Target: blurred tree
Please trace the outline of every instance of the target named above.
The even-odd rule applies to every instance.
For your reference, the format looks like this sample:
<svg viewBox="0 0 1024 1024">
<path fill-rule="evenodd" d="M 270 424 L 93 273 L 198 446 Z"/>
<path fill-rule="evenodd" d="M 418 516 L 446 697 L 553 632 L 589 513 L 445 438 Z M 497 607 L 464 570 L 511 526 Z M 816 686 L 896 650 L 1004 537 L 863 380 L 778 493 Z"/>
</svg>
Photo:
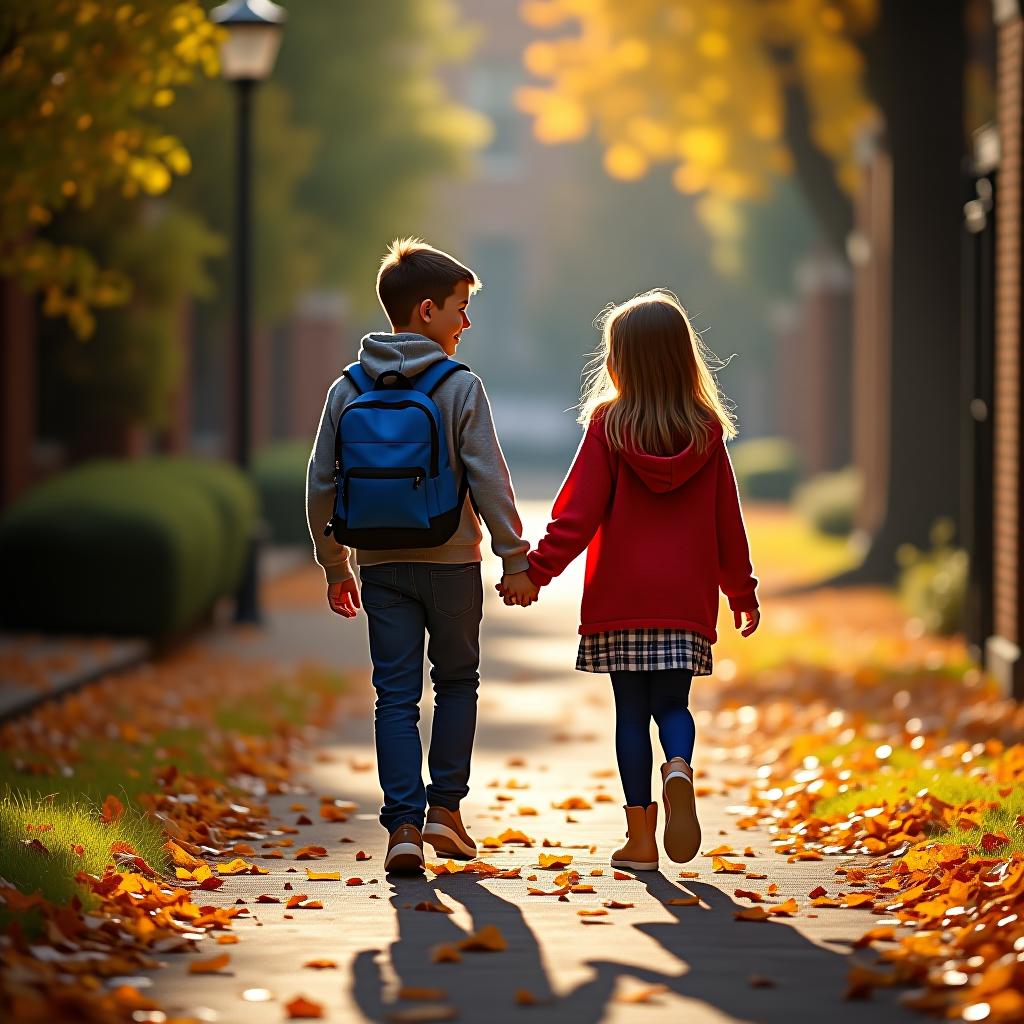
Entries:
<svg viewBox="0 0 1024 1024">
<path fill-rule="evenodd" d="M 843 256 L 851 223 L 851 196 L 858 182 L 855 143 L 873 127 L 891 154 L 893 170 L 891 238 L 870 239 L 892 253 L 891 361 L 882 417 L 889 427 L 886 517 L 861 568 L 850 579 L 892 579 L 895 553 L 901 542 L 924 543 L 935 517 L 956 515 L 958 500 L 958 448 L 959 286 L 961 162 L 964 151 L 965 0 L 922 5 L 874 0 L 663 0 L 621 4 L 608 0 L 525 0 L 524 18 L 543 31 L 577 22 L 578 35 L 534 41 L 525 52 L 526 67 L 548 84 L 521 92 L 521 107 L 534 116 L 536 136 L 547 142 L 571 141 L 595 131 L 603 146 L 607 173 L 626 180 L 644 176 L 653 162 L 674 163 L 673 181 L 680 191 L 699 195 L 698 213 L 711 235 L 716 266 L 727 271 L 740 266 L 744 240 L 743 201 L 765 197 L 777 175 L 795 173 L 823 234 Z"/>
<path fill-rule="evenodd" d="M 48 385 L 42 392 L 42 417 L 48 431 L 69 439 L 75 456 L 117 451 L 120 434 L 129 424 L 156 430 L 166 427 L 170 402 L 181 386 L 181 328 L 187 298 L 207 292 L 211 284 L 205 271 L 208 260 L 222 250 L 222 242 L 193 214 L 183 211 L 165 199 L 128 199 L 107 195 L 88 210 L 65 214 L 55 226 L 57 244 L 89 253 L 112 272 L 132 282 L 131 295 L 122 306 L 95 311 L 96 329 L 91 339 L 81 340 L 62 319 L 45 322 L 41 334 L 41 362 Z"/>
<path fill-rule="evenodd" d="M 527 69 L 549 84 L 522 90 L 519 105 L 535 119 L 535 133 L 544 142 L 572 141 L 594 131 L 604 147 L 604 167 L 611 176 L 630 181 L 644 176 L 653 163 L 670 163 L 677 190 L 699 196 L 697 212 L 713 239 L 713 259 L 721 270 L 736 270 L 742 260 L 745 202 L 767 197 L 779 177 L 795 170 L 821 227 L 841 253 L 850 223 L 850 197 L 858 180 L 853 144 L 873 112 L 865 90 L 866 61 L 860 46 L 877 19 L 878 0 L 682 0 L 621 4 L 607 0 L 527 0 L 522 9 L 527 21 L 540 29 L 554 29 L 574 20 L 579 23 L 579 35 L 533 41 L 524 54 Z"/>
<path fill-rule="evenodd" d="M 343 290 L 363 307 L 375 303 L 372 279 L 389 238 L 403 232 L 432 179 L 465 166 L 471 153 L 487 141 L 490 128 L 485 118 L 449 99 L 439 79 L 438 68 L 465 55 L 473 43 L 473 31 L 459 22 L 450 0 L 380 0 L 373 4 L 293 4 L 281 52 L 272 80 L 259 90 L 255 122 L 256 316 L 265 325 L 281 319 L 304 289 Z M 217 232 L 228 234 L 232 222 L 230 150 L 224 141 L 234 127 L 232 98 L 225 88 L 192 89 L 168 114 L 170 124 L 194 156 L 194 171 L 174 190 L 177 201 L 200 213 Z M 225 260 L 212 269 L 217 281 L 211 320 L 224 321 L 228 266 Z"/>
<path fill-rule="evenodd" d="M 198 76 L 217 71 L 217 30 L 208 22 L 199 0 L 138 0 L 115 4 L 81 0 L 37 0 L 23 4 L 5 4 L 0 12 L 0 119 L 5 127 L 0 142 L 0 274 L 15 277 L 30 290 L 44 293 L 43 310 L 51 316 L 65 316 L 80 338 L 94 331 L 94 309 L 127 301 L 131 283 L 124 274 L 101 264 L 86 247 L 58 243 L 39 232 L 65 209 L 88 209 L 109 191 L 129 197 L 163 193 L 175 175 L 188 172 L 191 158 L 178 140 L 167 132 L 151 114 L 173 103 L 176 89 Z"/>
</svg>

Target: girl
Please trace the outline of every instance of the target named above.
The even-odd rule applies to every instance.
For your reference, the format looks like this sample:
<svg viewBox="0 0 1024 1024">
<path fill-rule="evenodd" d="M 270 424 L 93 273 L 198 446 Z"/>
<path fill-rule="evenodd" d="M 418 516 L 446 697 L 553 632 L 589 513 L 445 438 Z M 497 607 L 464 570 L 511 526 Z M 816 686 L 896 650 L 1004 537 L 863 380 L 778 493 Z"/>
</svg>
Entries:
<svg viewBox="0 0 1024 1024">
<path fill-rule="evenodd" d="M 687 862 L 697 854 L 701 835 L 696 813 L 691 764 L 696 728 L 687 703 L 692 676 L 711 673 L 720 587 L 744 636 L 752 634 L 759 624 L 756 589 L 733 471 L 723 440 L 737 434 L 706 361 L 705 350 L 674 293 L 654 289 L 610 310 L 604 321 L 598 366 L 585 382 L 581 407 L 586 434 L 555 502 L 546 535 L 529 558 L 529 583 L 498 585 L 507 603 L 526 605 L 584 549 L 588 548 L 577 669 L 611 674 L 616 709 L 616 754 L 626 802 L 627 843 L 612 855 L 611 865 L 639 870 L 658 869 L 657 804 L 651 801 L 651 717 L 657 724 L 666 761 L 661 768 L 665 812 L 664 851 L 674 862 Z"/>
</svg>

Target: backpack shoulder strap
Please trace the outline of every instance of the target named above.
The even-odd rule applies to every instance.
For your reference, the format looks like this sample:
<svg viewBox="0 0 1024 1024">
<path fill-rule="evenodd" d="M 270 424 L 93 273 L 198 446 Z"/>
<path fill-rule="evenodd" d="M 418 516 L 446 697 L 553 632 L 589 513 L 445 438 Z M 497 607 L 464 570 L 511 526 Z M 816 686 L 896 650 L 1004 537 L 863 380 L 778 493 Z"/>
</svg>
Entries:
<svg viewBox="0 0 1024 1024">
<path fill-rule="evenodd" d="M 414 378 L 411 386 L 417 391 L 428 396 L 432 395 L 439 385 L 451 375 L 460 371 L 469 371 L 469 367 L 464 364 L 445 358 L 434 363 Z"/>
<path fill-rule="evenodd" d="M 346 377 L 352 384 L 360 395 L 372 390 L 374 386 L 374 381 L 365 370 L 358 361 L 348 365 L 343 371 L 342 376 Z"/>
</svg>

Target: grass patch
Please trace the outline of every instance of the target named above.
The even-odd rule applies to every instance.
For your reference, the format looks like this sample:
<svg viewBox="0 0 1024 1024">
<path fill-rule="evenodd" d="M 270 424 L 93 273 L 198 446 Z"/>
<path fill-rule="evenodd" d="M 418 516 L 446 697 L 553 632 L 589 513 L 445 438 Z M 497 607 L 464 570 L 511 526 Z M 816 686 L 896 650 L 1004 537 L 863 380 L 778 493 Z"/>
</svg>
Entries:
<svg viewBox="0 0 1024 1024">
<path fill-rule="evenodd" d="M 186 661 L 182 672 L 172 665 L 140 671 L 139 677 L 98 682 L 71 701 L 43 708 L 58 739 L 53 745 L 38 742 L 39 730 L 12 728 L 0 758 L 0 875 L 27 895 L 38 891 L 49 901 L 62 905 L 76 895 L 88 904 L 92 898 L 73 880 L 80 870 L 99 875 L 112 860 L 111 843 L 128 842 L 156 871 L 168 870 L 161 827 L 143 811 L 141 795 L 161 791 L 155 773 L 173 764 L 181 775 L 199 775 L 228 787 L 238 739 L 250 737 L 276 743 L 275 735 L 305 724 L 322 722 L 334 698 L 344 689 L 344 678 L 331 671 L 309 668 L 287 681 L 269 674 L 249 673 L 247 665 L 212 663 L 218 686 L 210 690 L 192 671 L 195 663 Z M 119 821 L 106 826 L 100 822 L 100 805 L 112 793 L 126 809 Z M 37 837 L 49 852 L 41 853 L 22 841 Z M 31 932 L 33 914 L 21 918 L 22 927 Z M 51 825 L 45 832 L 29 831 L 26 826 Z"/>
<path fill-rule="evenodd" d="M 751 502 L 744 506 L 744 516 L 756 572 L 760 570 L 776 585 L 781 574 L 788 586 L 826 579 L 859 564 L 860 556 L 846 538 L 827 536 L 817 531 L 788 507 L 774 507 Z"/>
<path fill-rule="evenodd" d="M 163 846 L 164 838 L 161 828 L 139 809 L 129 806 L 118 820 L 107 825 L 100 822 L 100 807 L 90 802 L 77 801 L 66 793 L 43 799 L 9 791 L 0 797 L 0 875 L 28 894 L 39 892 L 50 902 L 64 904 L 77 894 L 86 907 L 93 905 L 96 899 L 74 880 L 79 870 L 101 875 L 112 859 L 111 847 L 114 842 L 127 842 L 157 871 L 165 871 L 168 865 Z M 33 839 L 38 839 L 48 852 L 42 852 L 28 844 Z M 5 926 L 10 918 L 0 915 L 0 925 Z M 23 923 L 30 928 L 33 922 L 29 919 Z M 52 826 L 40 832 L 39 826 Z"/>
<path fill-rule="evenodd" d="M 923 788 L 939 799 L 957 807 L 975 801 L 995 802 L 998 806 L 981 812 L 982 829 L 936 828 L 929 831 L 928 839 L 941 843 L 961 844 L 973 848 L 980 857 L 992 856 L 981 849 L 981 837 L 986 832 L 1003 832 L 1011 841 L 998 849 L 998 856 L 1004 857 L 1016 852 L 1024 853 L 1024 828 L 1016 822 L 1017 815 L 1024 814 L 1024 787 L 1015 787 L 1007 797 L 1001 796 L 996 786 L 974 776 L 939 767 L 927 768 L 915 753 L 906 749 L 894 751 L 890 759 L 876 774 L 868 775 L 857 787 L 822 800 L 814 806 L 814 814 L 826 818 L 844 817 L 860 808 L 887 803 L 898 803 L 902 797 L 911 799 Z M 825 765 L 838 755 L 853 752 L 855 744 L 823 748 L 818 756 Z M 973 767 L 983 766 L 988 759 L 980 757 L 971 763 Z M 861 748 L 873 745 L 861 742 Z"/>
</svg>

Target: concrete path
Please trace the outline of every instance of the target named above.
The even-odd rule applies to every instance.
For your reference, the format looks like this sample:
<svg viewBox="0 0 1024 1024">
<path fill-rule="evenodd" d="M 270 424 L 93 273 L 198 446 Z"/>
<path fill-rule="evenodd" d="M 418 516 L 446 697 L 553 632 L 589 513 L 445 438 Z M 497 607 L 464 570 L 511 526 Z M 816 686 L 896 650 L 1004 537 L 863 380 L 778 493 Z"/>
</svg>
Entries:
<svg viewBox="0 0 1024 1024">
<path fill-rule="evenodd" d="M 612 757 L 612 710 L 608 680 L 574 672 L 576 614 L 582 569 L 579 565 L 530 609 L 505 609 L 488 587 L 479 729 L 466 820 L 478 841 L 512 827 L 537 840 L 532 850 L 508 846 L 486 858 L 501 868 L 521 867 L 521 879 L 500 879 L 461 874 L 394 880 L 383 874 L 384 835 L 378 824 L 364 620 L 346 623 L 323 610 L 276 613 L 265 634 L 237 644 L 240 653 L 317 657 L 352 666 L 354 690 L 342 721 L 304 776 L 309 795 L 274 798 L 272 807 L 289 824 L 299 816 L 288 807 L 297 800 L 307 805 L 315 824 L 300 827 L 295 845 L 321 844 L 329 855 L 321 861 L 269 860 L 269 875 L 232 877 L 208 902 L 228 906 L 243 897 L 254 919 L 238 921 L 239 944 L 205 948 L 204 955 L 230 951 L 233 963 L 223 975 L 188 975 L 188 957 L 171 958 L 150 991 L 167 1010 L 204 1019 L 257 1024 L 285 1019 L 284 1004 L 299 994 L 323 1004 L 325 1020 L 338 1021 L 423 1020 L 577 1022 L 810 1022 L 891 1024 L 921 1020 L 885 993 L 869 1003 L 842 1001 L 850 941 L 881 919 L 863 911 L 821 909 L 815 919 L 806 894 L 820 883 L 835 892 L 837 859 L 791 864 L 771 850 L 767 834 L 737 830 L 728 808 L 742 801 L 743 791 L 724 782 L 739 769 L 697 748 L 698 781 L 715 783 L 715 794 L 699 801 L 706 850 L 726 841 L 739 850 L 750 844 L 757 856 L 740 858 L 767 879 L 711 873 L 711 859 L 700 855 L 684 869 L 700 871 L 697 880 L 680 880 L 680 867 L 663 860 L 661 872 L 615 880 L 607 858 L 622 837 L 621 795 Z M 762 923 L 736 921 L 732 914 L 750 903 L 732 894 L 737 887 L 764 891 L 775 882 L 779 901 L 794 895 L 802 908 L 799 917 Z M 552 890 L 557 871 L 536 868 L 539 853 L 571 853 L 573 867 L 596 892 L 558 897 L 527 895 L 528 885 Z M 432 947 L 457 942 L 488 924 L 497 927 L 509 946 L 501 952 L 464 952 L 458 963 L 433 963 Z M 322 824 L 315 813 L 321 794 L 354 801 L 359 809 L 346 823 Z M 257 904 L 263 892 L 283 898 L 301 892 L 323 902 L 324 910 L 286 910 L 283 904 Z M 443 989 L 443 998 L 429 1003 L 398 998 L 401 988 Z M 342 881 L 306 881 L 306 868 L 340 871 Z M 577 911 L 601 909 L 607 899 L 634 905 L 583 918 Z M 551 805 L 583 796 L 592 808 L 568 811 Z M 669 906 L 666 901 L 690 893 L 700 896 L 700 906 Z M 531 505 L 530 536 L 538 536 L 544 507 Z M 637 992 L 658 985 L 665 989 L 644 1003 L 628 1002 Z M 337 968 L 318 970 L 302 967 L 313 958 L 333 960 Z M 443 903 L 452 914 L 417 911 L 421 902 Z M 266 1001 L 248 1002 L 243 992 L 266 988 Z M 345 886 L 355 876 L 366 884 Z M 750 983 L 768 978 L 770 988 Z"/>
</svg>

